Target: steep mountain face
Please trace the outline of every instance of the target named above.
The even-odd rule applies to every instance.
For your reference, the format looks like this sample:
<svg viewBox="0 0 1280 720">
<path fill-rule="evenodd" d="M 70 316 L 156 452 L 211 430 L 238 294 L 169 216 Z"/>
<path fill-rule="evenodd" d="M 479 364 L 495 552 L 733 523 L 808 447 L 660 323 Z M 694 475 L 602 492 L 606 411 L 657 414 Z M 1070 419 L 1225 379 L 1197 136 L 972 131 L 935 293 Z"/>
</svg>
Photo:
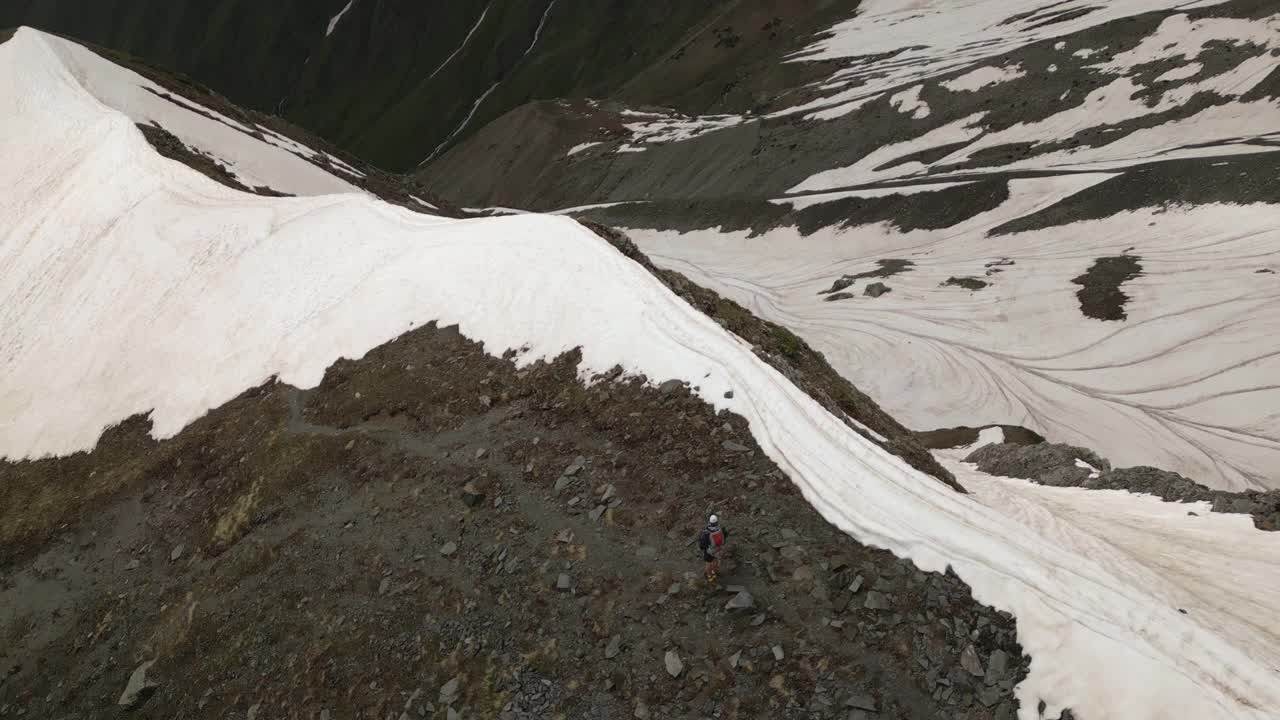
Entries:
<svg viewBox="0 0 1280 720">
<path fill-rule="evenodd" d="M 117 2 L 20 0 L 0 6 L 0 26 L 31 25 L 124 51 L 188 74 L 245 106 L 285 116 L 386 170 L 410 170 L 510 110 L 534 99 L 586 96 L 622 98 L 631 103 L 674 103 L 692 112 L 750 107 L 758 83 L 740 82 L 746 74 L 776 75 L 775 63 L 760 63 L 853 11 L 852 0 L 661 0 L 639 3 L 616 0 L 462 0 L 446 3 L 373 0 L 261 3 L 226 0 Z"/>
</svg>

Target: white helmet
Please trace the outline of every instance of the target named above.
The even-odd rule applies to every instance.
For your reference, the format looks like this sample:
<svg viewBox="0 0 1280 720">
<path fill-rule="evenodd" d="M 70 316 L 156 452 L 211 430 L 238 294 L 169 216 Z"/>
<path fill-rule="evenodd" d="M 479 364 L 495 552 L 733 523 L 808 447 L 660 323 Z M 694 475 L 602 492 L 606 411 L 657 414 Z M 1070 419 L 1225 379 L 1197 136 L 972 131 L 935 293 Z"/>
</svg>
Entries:
<svg viewBox="0 0 1280 720">
<path fill-rule="evenodd" d="M 719 520 L 718 516 L 714 514 L 709 517 L 709 522 L 712 526 L 718 524 Z"/>
</svg>

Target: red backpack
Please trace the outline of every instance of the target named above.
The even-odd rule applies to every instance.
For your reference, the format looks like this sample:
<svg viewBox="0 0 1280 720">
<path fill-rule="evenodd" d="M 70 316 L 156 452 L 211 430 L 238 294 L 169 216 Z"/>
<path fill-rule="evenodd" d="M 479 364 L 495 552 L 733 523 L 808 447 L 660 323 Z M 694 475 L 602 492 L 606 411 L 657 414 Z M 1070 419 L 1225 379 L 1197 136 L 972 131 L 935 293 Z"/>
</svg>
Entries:
<svg viewBox="0 0 1280 720">
<path fill-rule="evenodd" d="M 715 531 L 710 533 L 710 537 L 712 553 L 718 555 L 725 542 L 725 534 L 721 528 L 717 528 Z"/>
</svg>

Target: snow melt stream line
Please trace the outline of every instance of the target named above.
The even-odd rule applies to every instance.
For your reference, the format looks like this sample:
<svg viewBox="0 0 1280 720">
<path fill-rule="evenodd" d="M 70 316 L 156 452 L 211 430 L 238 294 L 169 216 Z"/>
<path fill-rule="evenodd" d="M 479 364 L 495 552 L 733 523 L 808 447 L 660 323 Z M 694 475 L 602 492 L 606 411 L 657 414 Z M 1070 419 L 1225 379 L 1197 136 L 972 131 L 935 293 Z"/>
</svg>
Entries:
<svg viewBox="0 0 1280 720">
<path fill-rule="evenodd" d="M 338 24 L 342 19 L 353 7 L 355 0 L 350 0 L 347 4 L 340 12 L 330 19 L 326 32 L 326 37 L 331 36 Z"/>
<path fill-rule="evenodd" d="M 538 41 L 550 14 L 552 9 L 556 5 L 556 0 L 551 0 L 544 12 L 535 31 L 533 39 L 523 55 L 521 56 L 521 60 L 528 56 Z"/>
<path fill-rule="evenodd" d="M 468 125 L 478 110 L 480 106 L 489 95 L 495 91 L 500 84 L 500 80 L 492 84 L 473 104 L 469 112 L 463 120 L 433 151 L 420 165 L 424 165 L 434 159 L 447 145 L 456 136 Z"/>
<path fill-rule="evenodd" d="M 462 130 L 466 128 L 482 104 L 490 94 L 494 92 L 501 83 L 501 80 L 494 82 L 475 102 L 467 115 L 463 120 L 432 152 L 428 157 L 419 164 L 419 168 L 428 163 L 436 157 Z M 555 4 L 556 0 L 551 0 L 544 12 L 530 44 L 515 65 L 523 61 L 533 49 L 537 42 L 551 10 Z M 476 26 L 478 27 L 484 16 L 482 15 Z M 487 6 L 485 12 L 489 11 Z M 469 34 L 467 40 L 471 39 Z M 466 39 L 463 44 L 465 47 Z"/>
<path fill-rule="evenodd" d="M 492 4 L 492 0 L 483 10 L 481 14 L 460 45 L 426 77 L 428 81 L 432 79 L 460 53 L 468 44 L 472 37 L 480 27 L 488 13 Z"/>
</svg>

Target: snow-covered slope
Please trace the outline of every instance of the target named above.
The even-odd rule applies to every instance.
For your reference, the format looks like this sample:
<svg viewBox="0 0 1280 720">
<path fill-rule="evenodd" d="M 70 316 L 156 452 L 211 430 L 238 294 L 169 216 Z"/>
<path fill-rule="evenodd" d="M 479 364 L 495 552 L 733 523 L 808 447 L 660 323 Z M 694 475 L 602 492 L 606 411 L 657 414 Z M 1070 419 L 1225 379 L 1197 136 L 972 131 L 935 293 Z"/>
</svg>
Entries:
<svg viewBox="0 0 1280 720">
<path fill-rule="evenodd" d="M 829 229 L 806 237 L 787 225 L 750 238 L 748 232 L 632 230 L 632 237 L 658 262 L 678 270 L 805 336 L 842 371 L 862 384 L 908 427 L 927 428 L 1002 422 L 1029 426 L 1059 441 L 1097 448 L 1121 465 L 1151 464 L 1224 487 L 1275 486 L 1280 448 L 1280 387 L 1280 281 L 1258 270 L 1280 266 L 1280 209 L 1271 204 L 1221 205 L 1126 212 L 1111 217 L 1009 235 L 989 236 L 987 230 L 1108 179 L 1107 175 L 1075 174 L 1010 181 L 1011 197 L 995 209 L 943 231 L 901 231 L 888 224 Z M 1102 257 L 1124 257 L 1139 258 L 1143 275 L 1123 283 L 1127 320 L 1106 322 L 1083 316 L 1074 281 Z M 855 297 L 830 303 L 822 293 L 839 277 L 871 271 L 883 257 L 911 260 L 915 267 L 891 278 L 858 280 L 847 288 Z M 970 278 L 988 285 L 977 292 L 943 284 L 951 278 Z M 893 291 L 879 298 L 861 297 L 865 285 L 886 282 Z"/>
<path fill-rule="evenodd" d="M 1280 274 L 1280 13 L 1257 2 L 923 2 L 904 5 L 875 0 L 788 60 L 840 62 L 830 79 L 791 94 L 799 102 L 768 116 L 633 155 L 613 155 L 596 186 L 607 191 L 574 199 L 575 213 L 627 228 L 654 260 L 684 273 L 802 335 L 903 422 L 918 429 L 997 423 L 1024 425 L 1050 438 L 1094 448 L 1120 465 L 1152 464 L 1222 489 L 1280 487 L 1280 387 Z M 1105 257 L 1136 263 L 1140 274 L 1116 284 L 1128 302 L 1105 318 L 1090 316 L 1080 303 L 1081 279 Z M 895 257 L 916 265 L 892 278 L 865 277 L 843 289 L 856 296 L 831 303 L 823 292 L 844 275 L 860 275 Z M 589 157 L 611 151 L 601 145 L 567 159 L 566 172 L 590 172 Z M 885 282 L 893 291 L 875 299 L 861 296 L 867 283 Z"/>
<path fill-rule="evenodd" d="M 0 373 L 0 452 L 8 458 L 89 448 L 103 426 L 154 408 L 155 432 L 165 436 L 272 373 L 300 386 L 312 385 L 339 356 L 354 357 L 414 326 L 434 320 L 455 324 L 494 353 L 521 347 L 518 364 L 581 346 L 584 374 L 620 366 L 653 379 L 686 378 L 708 402 L 743 415 L 760 444 L 827 519 L 863 541 L 892 549 L 930 570 L 952 566 L 980 600 L 1016 614 L 1021 644 L 1035 660 L 1019 692 L 1022 720 L 1037 718 L 1037 704 L 1072 708 L 1088 720 L 1164 718 L 1267 718 L 1280 703 L 1279 595 L 1257 569 L 1280 561 L 1280 534 L 1247 534 L 1243 518 L 1205 517 L 1199 525 L 1175 519 L 1185 509 L 1145 502 L 1115 509 L 1116 517 L 1156 516 L 1165 536 L 1152 544 L 1129 532 L 1119 544 L 1100 536 L 1062 543 L 1062 524 L 1045 527 L 1035 508 L 985 487 L 974 497 L 955 493 L 855 434 L 732 336 L 594 234 L 567 218 L 531 214 L 463 221 L 425 217 L 360 194 L 269 199 L 235 192 L 154 153 L 129 118 L 104 105 L 78 82 L 57 42 L 28 29 L 0 47 L 0 107 L 7 108 L 0 146 Z M 1187 544 L 1205 526 L 1248 542 L 1252 556 L 1231 596 L 1195 592 L 1188 583 L 1204 573 L 1159 566 L 1169 543 Z M 1236 544 L 1204 545 L 1196 567 L 1229 566 Z M 1255 623 L 1241 621 L 1244 600 Z"/>
<path fill-rule="evenodd" d="M 112 63 L 80 45 L 58 37 L 44 35 L 48 49 L 59 57 L 66 74 L 56 80 L 62 83 L 72 82 L 107 107 L 120 112 L 136 123 L 159 125 L 189 146 L 210 155 L 228 168 L 239 181 L 249 187 L 264 186 L 279 192 L 295 195 L 314 195 L 357 191 L 353 185 L 304 159 L 323 154 L 267 129 L 240 122 L 174 94 L 136 73 Z M 328 160 L 343 171 L 359 178 L 359 172 L 331 156 Z"/>
</svg>

